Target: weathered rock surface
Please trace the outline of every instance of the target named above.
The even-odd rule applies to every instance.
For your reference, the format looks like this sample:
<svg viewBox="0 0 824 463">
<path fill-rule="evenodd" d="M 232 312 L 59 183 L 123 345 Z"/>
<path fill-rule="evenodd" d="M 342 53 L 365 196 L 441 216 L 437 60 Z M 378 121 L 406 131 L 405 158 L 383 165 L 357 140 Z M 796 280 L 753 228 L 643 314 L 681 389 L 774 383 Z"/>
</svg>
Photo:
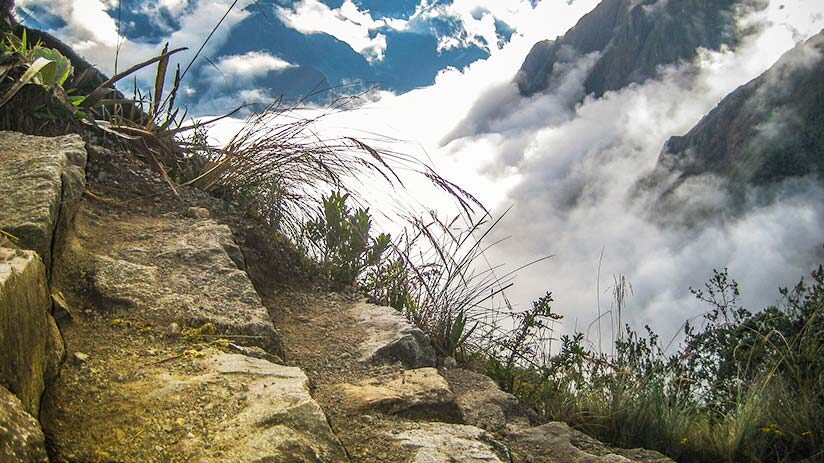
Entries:
<svg viewBox="0 0 824 463">
<path fill-rule="evenodd" d="M 0 384 L 16 395 L 21 401 L 25 410 L 34 417 L 38 416 L 40 399 L 47 381 L 56 375 L 64 353 L 60 334 L 50 313 L 51 301 L 48 290 L 45 267 L 35 252 L 0 248 Z"/>
<path fill-rule="evenodd" d="M 498 432 L 504 429 L 507 424 L 517 423 L 527 427 L 534 418 L 535 412 L 521 405 L 516 397 L 501 390 L 495 382 L 487 376 L 463 369 L 449 369 L 443 373 L 456 397 L 456 401 L 463 422 L 490 431 Z"/>
<path fill-rule="evenodd" d="M 413 450 L 409 463 L 441 463 L 464 462 L 471 463 L 510 462 L 509 453 L 506 447 L 483 430 L 473 426 L 432 422 L 430 423 L 419 423 L 413 427 L 392 435 L 393 439 L 399 442 L 403 447 Z"/>
<path fill-rule="evenodd" d="M 76 385 L 55 393 L 71 395 L 56 401 L 62 407 L 49 410 L 44 425 L 53 442 L 58 443 L 55 452 L 56 461 L 183 462 L 335 462 L 347 460 L 345 452 L 332 432 L 320 407 L 310 396 L 307 377 L 300 369 L 274 364 L 264 360 L 207 349 L 162 362 L 142 362 L 142 369 L 129 372 L 134 365 L 127 365 L 124 371 L 100 371 L 114 360 L 103 350 L 91 355 L 86 364 L 69 366 L 60 379 L 64 386 Z M 88 384 L 96 385 L 92 390 L 84 389 Z"/>
<path fill-rule="evenodd" d="M 244 265 L 243 257 L 228 227 L 207 219 L 131 217 L 104 215 L 85 210 L 77 218 L 78 237 L 67 250 L 67 257 L 61 267 L 66 269 L 66 276 L 57 283 L 66 294 L 74 294 L 85 300 L 80 302 L 97 310 L 118 309 L 133 309 L 163 324 L 176 323 L 198 327 L 210 322 L 216 326 L 217 333 L 232 337 L 235 343 L 258 346 L 275 355 L 282 356 L 280 338 L 248 276 L 242 269 Z"/>
<path fill-rule="evenodd" d="M 23 135 L 15 132 L 0 132 L 0 228 L 18 238 L 20 247 L 37 251 L 50 271 L 54 251 L 58 253 L 85 187 L 85 175 L 86 153 L 83 140 L 77 134 L 53 138 Z"/>
<path fill-rule="evenodd" d="M 344 384 L 339 386 L 341 399 L 351 408 L 363 410 L 373 409 L 385 413 L 424 417 L 431 419 L 457 420 L 459 416 L 455 397 L 446 381 L 435 368 L 421 368 L 412 370 L 405 370 L 392 375 L 364 380 L 355 384 Z"/>
<path fill-rule="evenodd" d="M 368 333 L 368 338 L 363 341 L 359 347 L 362 361 L 372 363 L 389 363 L 400 362 L 407 368 L 433 367 L 436 363 L 436 354 L 429 340 L 421 330 L 415 327 L 394 309 L 362 302 L 354 305 L 350 310 L 353 316 L 359 320 Z"/>
<path fill-rule="evenodd" d="M 278 365 L 262 360 L 235 354 L 222 354 L 200 362 L 207 367 L 207 373 L 183 383 L 175 383 L 167 392 L 173 397 L 180 393 L 185 393 L 186 383 L 193 385 L 208 383 L 228 383 L 223 394 L 214 394 L 210 397 L 216 401 L 233 399 L 235 390 L 245 390 L 245 404 L 234 416 L 223 422 L 223 427 L 214 434 L 214 451 L 210 452 L 206 461 L 234 461 L 238 462 L 259 461 L 340 461 L 346 459 L 344 450 L 332 432 L 320 407 L 309 394 L 308 377 L 298 368 Z"/>
<path fill-rule="evenodd" d="M 45 448 L 45 439 L 38 423 L 30 414 L 25 411 L 19 399 L 4 388 L 0 386 L 0 461 L 12 463 L 47 463 L 48 459 Z"/>
<path fill-rule="evenodd" d="M 674 463 L 673 461 L 657 452 L 640 449 L 618 449 L 612 448 L 560 422 L 551 422 L 541 426 L 533 427 L 524 427 L 514 426 L 507 435 L 513 457 L 512 461 L 516 463 Z"/>
</svg>

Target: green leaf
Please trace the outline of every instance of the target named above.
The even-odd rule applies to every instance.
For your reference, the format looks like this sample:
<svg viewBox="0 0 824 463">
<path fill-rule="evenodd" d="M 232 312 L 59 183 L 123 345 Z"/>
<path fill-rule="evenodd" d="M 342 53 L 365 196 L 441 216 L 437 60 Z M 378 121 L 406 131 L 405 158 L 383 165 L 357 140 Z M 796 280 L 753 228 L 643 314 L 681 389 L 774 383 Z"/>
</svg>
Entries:
<svg viewBox="0 0 824 463">
<path fill-rule="evenodd" d="M 23 86 L 34 81 L 37 75 L 49 66 L 56 67 L 55 63 L 52 61 L 41 57 L 29 66 L 29 68 L 0 99 L 0 107 L 2 107 L 18 93 Z M 46 71 L 50 73 L 55 71 Z"/>
<path fill-rule="evenodd" d="M 31 58 L 44 58 L 53 61 L 55 64 L 54 69 L 48 68 L 48 70 L 41 71 L 40 76 L 41 82 L 45 85 L 49 87 L 56 85 L 63 85 L 73 72 L 73 67 L 70 60 L 57 50 L 50 48 L 35 48 L 31 54 Z"/>
</svg>

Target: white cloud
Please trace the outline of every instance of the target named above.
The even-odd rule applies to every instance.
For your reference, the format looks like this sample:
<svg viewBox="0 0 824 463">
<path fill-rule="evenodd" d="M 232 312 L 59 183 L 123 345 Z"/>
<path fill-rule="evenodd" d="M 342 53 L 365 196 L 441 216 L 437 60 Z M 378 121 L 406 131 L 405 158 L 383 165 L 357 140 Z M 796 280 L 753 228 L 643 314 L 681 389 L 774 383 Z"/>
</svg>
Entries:
<svg viewBox="0 0 824 463">
<path fill-rule="evenodd" d="M 67 24 L 60 30 L 50 31 L 76 50 L 82 56 L 109 75 L 113 73 L 118 44 L 120 48 L 120 57 L 119 69 L 140 62 L 158 54 L 163 46 L 128 40 L 124 37 L 118 38 L 116 21 L 108 15 L 107 10 L 117 5 L 117 2 L 94 0 L 65 0 L 55 2 L 51 0 L 17 0 L 17 5 L 22 7 L 41 6 L 65 20 Z M 180 29 L 171 33 L 165 37 L 158 37 L 161 43 L 169 42 L 171 48 L 188 47 L 190 50 L 174 55 L 172 64 L 179 62 L 185 67 L 216 24 L 232 4 L 232 0 L 199 1 L 194 8 L 188 9 L 187 0 L 163 0 L 167 6 L 184 13 L 179 19 Z M 211 39 L 206 49 L 206 53 L 220 46 L 226 39 L 234 26 L 249 14 L 242 10 L 253 0 L 242 0 L 235 7 Z M 146 70 L 139 75 L 146 82 L 153 82 L 152 70 Z M 128 57 L 128 63 L 123 62 L 124 57 Z"/>
<path fill-rule="evenodd" d="M 255 51 L 251 51 L 244 54 L 221 57 L 216 64 L 219 69 L 223 72 L 242 79 L 263 75 L 271 71 L 280 71 L 295 66 L 290 63 L 277 57 L 267 53 Z"/>
<path fill-rule="evenodd" d="M 583 1 L 559 3 L 553 0 L 545 0 L 534 6 L 530 0 L 515 0 L 503 2 L 499 0 L 457 0 L 446 5 L 436 1 L 423 0 L 410 20 L 410 27 L 415 27 L 433 19 L 452 18 L 462 26 L 456 33 L 439 37 L 439 50 L 467 47 L 473 45 L 486 48 L 491 54 L 496 52 L 498 39 L 495 22 L 500 20 L 521 35 L 530 35 L 535 31 L 542 29 L 544 34 L 541 38 L 553 37 L 565 33 L 565 30 L 556 29 L 554 25 L 576 20 L 599 2 Z"/>
<path fill-rule="evenodd" d="M 598 258 L 604 248 L 600 288 L 609 288 L 612 274 L 626 274 L 635 289 L 624 318 L 639 327 L 647 323 L 669 335 L 685 319 L 701 312 L 687 288 L 702 285 L 714 268 L 729 267 L 731 274 L 741 282 L 746 304 L 755 309 L 777 300 L 777 285 L 790 285 L 822 258 L 820 229 L 824 226 L 824 190 L 803 181 L 784 185 L 772 203 L 757 204 L 749 215 L 710 223 L 689 232 L 649 220 L 645 201 L 633 202 L 629 196 L 637 181 L 654 166 L 664 142 L 671 136 L 683 134 L 732 90 L 763 72 L 799 40 L 821 30 L 823 5 L 814 0 L 801 0 L 780 9 L 778 1 L 750 21 L 766 23 L 760 33 L 734 51 L 702 52 L 694 69 L 668 68 L 661 79 L 630 87 L 571 109 L 567 102 L 577 100 L 575 69 L 585 69 L 587 57 L 580 58 L 565 86 L 553 93 L 523 99 L 511 83 L 528 50 L 536 41 L 561 35 L 598 2 L 578 0 L 572 4 L 542 1 L 532 13 L 511 19 L 517 30 L 511 42 L 488 58 L 461 70 L 443 70 L 433 86 L 399 96 L 383 93 L 381 101 L 341 116 L 334 125 L 346 128 L 368 127 L 370 131 L 421 143 L 419 153 L 432 157 L 438 169 L 499 211 L 512 203 L 515 207 L 497 234 L 513 236 L 490 253 L 490 261 L 512 267 L 553 252 L 557 257 L 538 267 L 520 272 L 516 288 L 510 291 L 511 300 L 522 307 L 549 289 L 555 294 L 557 310 L 566 315 L 566 329 L 583 329 L 595 317 Z M 719 207 L 727 199 L 708 178 L 691 181 L 692 192 L 700 194 L 701 207 Z M 450 210 L 441 198 L 415 192 L 417 199 Z M 480 118 L 466 121 L 467 111 L 478 103 L 487 105 Z M 600 295 L 602 306 L 609 308 L 608 295 Z M 456 132 L 462 120 L 468 125 Z"/>
<path fill-rule="evenodd" d="M 301 0 L 289 8 L 278 8 L 278 15 L 283 22 L 290 27 L 306 34 L 323 33 L 329 34 L 351 46 L 354 50 L 363 55 L 370 61 L 383 59 L 387 44 L 386 38 L 383 34 L 372 32 L 387 25 L 386 21 L 379 19 L 375 20 L 368 11 L 363 12 L 350 0 L 345 0 L 340 8 L 332 9 L 325 4 L 317 0 Z M 393 28 L 401 27 L 402 23 L 395 20 L 390 22 Z"/>
</svg>

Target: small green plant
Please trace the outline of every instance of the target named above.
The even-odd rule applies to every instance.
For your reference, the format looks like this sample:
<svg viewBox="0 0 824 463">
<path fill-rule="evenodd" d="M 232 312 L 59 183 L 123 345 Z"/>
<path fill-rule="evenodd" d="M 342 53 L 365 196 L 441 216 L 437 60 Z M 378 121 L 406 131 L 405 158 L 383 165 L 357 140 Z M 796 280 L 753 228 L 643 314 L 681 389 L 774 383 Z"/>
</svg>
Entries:
<svg viewBox="0 0 824 463">
<path fill-rule="evenodd" d="M 6 104 L 27 84 L 33 84 L 41 86 L 48 92 L 58 92 L 73 73 L 73 68 L 69 59 L 56 50 L 44 47 L 39 43 L 32 45 L 28 44 L 27 35 L 24 29 L 22 36 L 18 37 L 11 33 L 4 34 L 0 48 L 0 89 L 8 78 L 12 83 L 0 96 L 0 108 Z"/>
<path fill-rule="evenodd" d="M 333 281 L 346 285 L 354 285 L 361 274 L 367 267 L 379 264 L 382 256 L 390 244 L 390 235 L 381 233 L 376 239 L 370 236 L 372 223 L 368 208 L 351 209 L 347 204 L 350 195 L 334 192 L 322 199 L 322 207 L 316 218 L 306 223 L 306 237 L 325 274 Z"/>
<path fill-rule="evenodd" d="M 484 242 L 505 214 L 493 222 L 488 222 L 488 215 L 469 223 L 466 227 L 459 226 L 460 216 L 446 222 L 432 212 L 427 219 L 414 217 L 407 219 L 408 227 L 393 244 L 386 264 L 372 269 L 364 289 L 373 301 L 396 308 L 428 335 L 440 357 L 453 357 L 460 361 L 467 361 L 478 353 L 493 350 L 500 332 L 499 321 L 507 316 L 501 309 L 505 290 L 512 286 L 512 279 L 517 271 L 550 257 L 543 257 L 516 269 L 499 275 L 484 257 L 489 245 Z"/>
<path fill-rule="evenodd" d="M 510 332 L 496 340 L 498 348 L 488 362 L 487 371 L 498 383 L 504 391 L 512 393 L 515 389 L 516 377 L 519 372 L 537 366 L 536 358 L 541 348 L 541 344 L 547 341 L 543 334 L 553 332 L 552 322 L 561 320 L 562 316 L 552 312 L 551 304 L 553 300 L 551 292 L 547 292 L 544 296 L 533 302 L 531 308 L 523 312 L 513 314 L 514 327 Z"/>
</svg>

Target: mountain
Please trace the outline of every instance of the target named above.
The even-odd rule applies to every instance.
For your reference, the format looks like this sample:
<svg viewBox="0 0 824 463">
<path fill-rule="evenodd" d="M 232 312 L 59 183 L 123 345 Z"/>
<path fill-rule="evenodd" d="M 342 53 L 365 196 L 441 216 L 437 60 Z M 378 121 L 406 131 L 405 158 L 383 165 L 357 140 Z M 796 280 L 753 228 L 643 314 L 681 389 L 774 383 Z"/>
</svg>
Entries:
<svg viewBox="0 0 824 463">
<path fill-rule="evenodd" d="M 583 56 L 597 52 L 598 56 L 584 83 L 585 94 L 594 94 L 597 98 L 608 91 L 620 89 L 631 83 L 639 83 L 656 76 L 659 67 L 694 58 L 699 47 L 716 50 L 723 45 L 734 45 L 736 39 L 733 10 L 736 5 L 749 2 L 730 0 L 603 0 L 594 10 L 580 19 L 578 23 L 563 36 L 553 40 L 545 40 L 534 45 L 516 76 L 515 80 L 522 95 L 528 96 L 550 90 L 563 78 L 564 70 Z"/>
<path fill-rule="evenodd" d="M 788 178 L 814 174 L 824 178 L 824 77 L 824 31 L 788 51 L 767 71 L 727 96 L 686 135 L 673 137 L 667 142 L 660 156 L 654 179 L 676 171 L 670 190 L 690 176 L 712 173 L 731 180 L 731 184 L 769 184 Z"/>
</svg>

